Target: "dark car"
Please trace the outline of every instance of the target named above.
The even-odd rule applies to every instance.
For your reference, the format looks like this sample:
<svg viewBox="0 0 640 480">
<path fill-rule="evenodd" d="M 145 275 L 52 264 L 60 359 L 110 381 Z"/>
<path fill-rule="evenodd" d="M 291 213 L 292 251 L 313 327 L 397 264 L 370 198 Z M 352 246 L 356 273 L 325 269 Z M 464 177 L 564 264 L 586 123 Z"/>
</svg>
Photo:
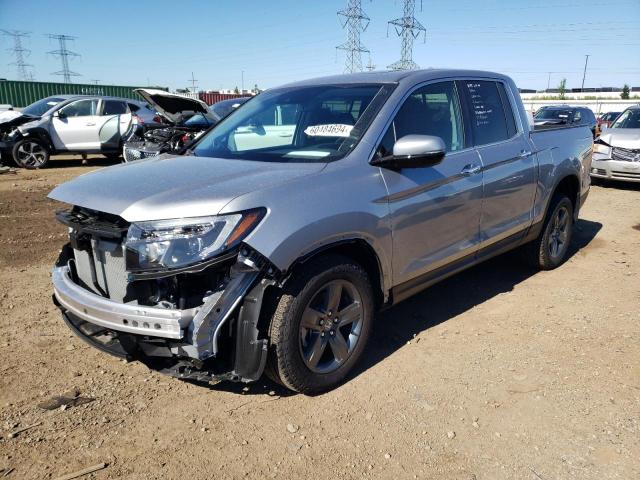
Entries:
<svg viewBox="0 0 640 480">
<path fill-rule="evenodd" d="M 620 115 L 623 112 L 608 112 L 601 115 L 597 118 L 597 124 L 600 130 L 604 124 L 607 128 L 611 127 L 611 126 Z"/>
<path fill-rule="evenodd" d="M 536 128 L 552 128 L 557 126 L 578 125 L 588 126 L 595 138 L 596 134 L 596 128 L 597 122 L 594 114 L 588 107 L 577 107 L 566 105 L 548 106 L 540 108 L 534 116 L 534 124 Z"/>
</svg>

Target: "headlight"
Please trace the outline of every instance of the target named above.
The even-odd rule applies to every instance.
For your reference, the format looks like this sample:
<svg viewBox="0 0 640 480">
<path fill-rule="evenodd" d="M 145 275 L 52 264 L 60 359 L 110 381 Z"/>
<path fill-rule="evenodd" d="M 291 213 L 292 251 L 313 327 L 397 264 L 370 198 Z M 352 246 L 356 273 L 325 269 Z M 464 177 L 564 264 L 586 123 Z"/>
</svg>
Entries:
<svg viewBox="0 0 640 480">
<path fill-rule="evenodd" d="M 610 155 L 611 153 L 611 147 L 601 143 L 594 143 L 593 148 L 593 152 L 596 153 L 600 153 L 606 155 Z"/>
<path fill-rule="evenodd" d="M 251 232 L 264 216 L 264 208 L 241 213 L 208 217 L 192 218 L 133 223 L 129 228 L 125 244 L 127 270 L 132 271 L 175 269 L 199 263 L 216 256 L 236 246 Z"/>
</svg>

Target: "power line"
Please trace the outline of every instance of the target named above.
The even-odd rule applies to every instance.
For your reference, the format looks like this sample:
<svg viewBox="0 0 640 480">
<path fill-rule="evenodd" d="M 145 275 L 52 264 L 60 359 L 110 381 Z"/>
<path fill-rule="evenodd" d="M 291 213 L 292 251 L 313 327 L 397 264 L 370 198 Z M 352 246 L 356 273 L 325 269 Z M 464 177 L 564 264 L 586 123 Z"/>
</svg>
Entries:
<svg viewBox="0 0 640 480">
<path fill-rule="evenodd" d="M 587 54 L 585 57 L 585 63 L 584 70 L 583 74 L 582 85 L 581 89 L 583 90 L 586 76 L 588 61 L 590 55 Z"/>
<path fill-rule="evenodd" d="M 345 68 L 345 73 L 362 72 L 362 61 L 361 54 L 370 52 L 360 41 L 360 33 L 365 31 L 369 24 L 370 19 L 363 11 L 361 5 L 361 0 L 348 0 L 348 4 L 347 8 L 337 12 L 339 17 L 344 17 L 344 21 L 341 21 L 342 25 L 347 31 L 347 41 L 335 48 L 346 51 Z"/>
<path fill-rule="evenodd" d="M 76 57 L 81 56 L 75 52 L 68 50 L 66 46 L 68 41 L 73 41 L 77 37 L 61 34 L 49 34 L 47 38 L 59 41 L 59 49 L 47 52 L 48 53 L 61 58 L 62 70 L 51 73 L 54 75 L 62 75 L 65 83 L 71 83 L 71 76 L 80 76 L 80 74 L 70 70 L 69 65 L 69 57 Z"/>
<path fill-rule="evenodd" d="M 387 36 L 388 34 L 388 26 L 393 25 L 398 36 L 402 38 L 401 45 L 401 59 L 387 67 L 392 70 L 412 70 L 420 67 L 412 60 L 413 42 L 421 33 L 424 34 L 424 40 L 426 43 L 426 28 L 414 17 L 415 7 L 415 0 L 403 0 L 403 17 L 389 21 L 387 27 Z"/>
<path fill-rule="evenodd" d="M 16 62 L 9 63 L 9 65 L 15 65 L 18 72 L 18 78 L 22 80 L 33 80 L 33 74 L 27 70 L 27 67 L 33 67 L 33 65 L 25 62 L 25 57 L 29 56 L 32 51 L 23 47 L 22 39 L 30 36 L 29 32 L 14 30 L 8 31 L 10 30 L 0 30 L 5 35 L 13 38 L 13 48 L 7 49 L 12 52 Z"/>
<path fill-rule="evenodd" d="M 192 92 L 196 92 L 196 85 L 198 81 L 194 76 L 194 74 L 192 71 L 192 75 L 190 80 L 188 81 L 191 82 L 192 88 Z"/>
</svg>

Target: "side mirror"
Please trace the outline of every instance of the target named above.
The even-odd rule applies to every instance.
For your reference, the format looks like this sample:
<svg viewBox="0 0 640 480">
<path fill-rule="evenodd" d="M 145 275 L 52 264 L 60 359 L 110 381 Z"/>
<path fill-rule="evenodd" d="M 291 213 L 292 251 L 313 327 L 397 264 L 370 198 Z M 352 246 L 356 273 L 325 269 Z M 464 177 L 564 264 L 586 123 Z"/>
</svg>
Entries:
<svg viewBox="0 0 640 480">
<path fill-rule="evenodd" d="M 62 110 L 58 110 L 52 113 L 54 117 L 65 118 L 66 116 L 66 115 Z"/>
<path fill-rule="evenodd" d="M 600 131 L 603 132 L 609 128 L 608 124 L 605 122 L 600 125 Z"/>
<path fill-rule="evenodd" d="M 427 135 L 419 135 L 407 135 L 397 140 L 394 145 L 393 150 L 393 154 L 385 157 L 373 159 L 370 163 L 375 166 L 398 170 L 405 168 L 419 168 L 433 166 L 441 162 L 446 153 L 446 146 L 444 142 L 440 137 Z"/>
</svg>

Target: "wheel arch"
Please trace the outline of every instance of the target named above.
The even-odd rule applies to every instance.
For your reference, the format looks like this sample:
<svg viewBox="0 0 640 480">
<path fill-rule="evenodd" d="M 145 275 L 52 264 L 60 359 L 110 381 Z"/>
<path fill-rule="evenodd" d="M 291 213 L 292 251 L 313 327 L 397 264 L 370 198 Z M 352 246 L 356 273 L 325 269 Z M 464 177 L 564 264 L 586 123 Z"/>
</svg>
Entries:
<svg viewBox="0 0 640 480">
<path fill-rule="evenodd" d="M 388 290 L 385 290 L 384 272 L 379 257 L 371 244 L 365 240 L 360 238 L 350 238 L 323 245 L 295 260 L 288 270 L 288 273 L 300 268 L 310 261 L 322 256 L 332 254 L 344 256 L 353 260 L 363 267 L 371 281 L 375 297 L 376 307 L 379 307 L 387 301 L 388 295 Z"/>
<path fill-rule="evenodd" d="M 580 181 L 577 175 L 573 174 L 569 174 L 560 179 L 560 180 L 556 185 L 548 199 L 545 211 L 545 216 L 551 202 L 551 199 L 558 193 L 563 193 L 567 195 L 573 204 L 574 221 L 577 221 L 580 204 Z"/>
</svg>

